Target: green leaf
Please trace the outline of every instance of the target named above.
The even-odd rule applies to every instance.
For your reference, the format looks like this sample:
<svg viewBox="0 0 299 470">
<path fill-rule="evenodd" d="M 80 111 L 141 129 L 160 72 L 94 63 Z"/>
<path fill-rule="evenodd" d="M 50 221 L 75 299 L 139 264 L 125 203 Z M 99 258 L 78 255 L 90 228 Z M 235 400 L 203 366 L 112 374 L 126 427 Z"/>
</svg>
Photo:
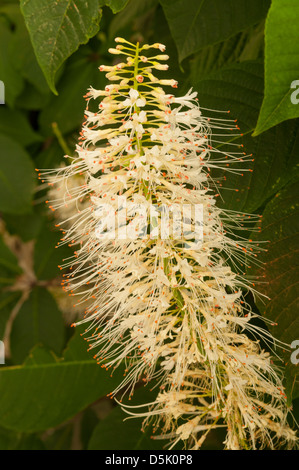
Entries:
<svg viewBox="0 0 299 470">
<path fill-rule="evenodd" d="M 147 427 L 144 432 L 141 431 L 142 423 L 142 418 L 133 418 L 128 415 L 118 406 L 104 419 L 99 422 L 92 435 L 88 446 L 88 450 L 147 450 L 162 449 L 166 441 L 152 439 L 153 431 L 151 426 Z M 129 403 L 130 407 L 140 404 L 145 404 L 154 401 L 157 393 L 152 393 L 147 389 L 142 388 L 135 393 L 133 398 Z M 135 410 L 141 412 L 147 409 L 146 407 Z"/>
<path fill-rule="evenodd" d="M 23 146 L 27 146 L 35 142 L 41 141 L 42 139 L 32 128 L 29 123 L 24 114 L 18 111 L 10 109 L 4 106 L 0 106 L 0 133 L 12 138 L 16 142 Z"/>
<path fill-rule="evenodd" d="M 17 61 L 17 64 L 23 77 L 37 89 L 41 93 L 46 94 L 50 92 L 47 82 L 39 65 L 36 58 L 30 39 L 28 31 L 23 23 L 22 25 L 17 27 L 12 46 L 12 52 Z"/>
<path fill-rule="evenodd" d="M 13 38 L 13 34 L 6 23 L 2 21 L 3 19 L 0 15 L 0 80 L 3 81 L 5 88 L 5 102 L 9 104 L 10 106 L 14 106 L 16 98 L 21 92 L 23 88 L 23 79 L 17 69 L 10 49 Z"/>
<path fill-rule="evenodd" d="M 52 95 L 49 89 L 47 93 L 42 93 L 36 88 L 28 82 L 25 82 L 24 88 L 22 92 L 19 96 L 17 102 L 17 107 L 21 109 L 28 110 L 39 110 L 45 107 L 49 101 Z"/>
<path fill-rule="evenodd" d="M 129 0 L 100 0 L 100 6 L 104 6 L 105 5 L 109 6 L 113 13 L 116 13 L 122 10 L 127 4 Z"/>
<path fill-rule="evenodd" d="M 10 139 L 10 138 L 0 134 L 0 210 L 10 213 L 17 214 L 28 213 L 31 209 L 32 193 L 34 186 L 34 169 L 30 158 L 26 151 L 17 143 Z"/>
<path fill-rule="evenodd" d="M 197 51 L 206 46 L 220 42 L 249 27 L 257 23 L 265 17 L 270 4 L 270 0 L 240 0 L 237 2 L 230 0 L 225 2 L 222 0 L 201 0 L 197 1 L 191 0 L 159 0 L 163 8 L 173 37 L 177 47 L 180 61 Z"/>
<path fill-rule="evenodd" d="M 242 133 L 249 133 L 253 130 L 255 126 L 259 108 L 263 97 L 263 65 L 261 61 L 245 61 L 239 64 L 234 64 L 223 68 L 202 78 L 201 76 L 193 77 L 193 85 L 198 94 L 199 102 L 200 106 L 222 111 L 229 111 L 229 115 L 222 115 L 221 117 L 229 119 L 238 119 L 238 123 Z M 208 115 L 208 111 L 203 113 Z"/>
<path fill-rule="evenodd" d="M 233 63 L 248 60 L 254 60 L 258 59 L 263 51 L 263 43 L 264 39 L 263 35 L 264 31 L 264 22 L 256 27 L 252 27 L 231 37 L 225 41 L 205 47 L 198 52 L 190 61 L 191 82 L 195 82 L 202 79 L 209 74 Z"/>
<path fill-rule="evenodd" d="M 264 268 L 255 268 L 253 274 L 257 277 L 261 277 L 261 282 L 258 286 L 259 291 L 270 298 L 269 300 L 257 298 L 257 305 L 261 313 L 276 324 L 270 328 L 274 336 L 281 341 L 289 345 L 295 340 L 299 340 L 299 320 L 296 308 L 298 304 L 299 268 L 299 214 L 298 191 L 298 184 L 296 183 L 288 186 L 278 193 L 267 205 L 263 214 L 262 231 L 255 238 L 269 241 L 268 250 L 259 258 L 265 263 Z M 288 365 L 286 369 L 287 381 L 293 384 L 294 377 L 298 374 L 298 366 L 292 364 L 290 358 L 292 350 L 285 351 L 284 358 Z M 299 388 L 297 383 L 297 390 L 293 390 L 298 394 Z"/>
<path fill-rule="evenodd" d="M 34 267 L 35 273 L 38 279 L 52 279 L 58 276 L 60 273 L 58 266 L 62 264 L 64 258 L 72 255 L 73 251 L 68 246 L 64 245 L 58 248 L 57 244 L 61 237 L 61 232 L 55 230 L 53 220 L 49 223 L 45 223 L 38 236 L 35 247 L 34 256 Z"/>
<path fill-rule="evenodd" d="M 53 122 L 57 123 L 60 131 L 63 135 L 79 127 L 82 123 L 84 119 L 84 110 L 86 107 L 86 102 L 83 96 L 86 94 L 88 87 L 92 84 L 95 88 L 99 85 L 104 88 L 105 83 L 105 79 L 98 69 L 98 65 L 93 61 L 91 61 L 91 51 L 81 58 L 67 67 L 57 87 L 59 94 L 58 96 L 53 96 L 48 104 L 40 114 L 39 118 L 39 122 L 41 130 L 45 135 L 53 135 L 53 130 L 51 126 Z"/>
<path fill-rule="evenodd" d="M 155 8 L 158 3 L 158 0 L 143 0 L 141 3 L 140 0 L 131 0 L 122 11 L 114 17 L 112 19 L 109 25 L 109 38 L 114 39 L 117 32 L 122 30 L 128 26 L 133 27 L 134 28 L 136 21 L 151 9 Z"/>
<path fill-rule="evenodd" d="M 9 318 L 12 310 L 18 299 L 21 293 L 17 292 L 1 292 L 0 295 L 0 338 L 2 341 L 5 330 L 7 321 Z"/>
<path fill-rule="evenodd" d="M 72 444 L 74 432 L 74 422 L 69 422 L 62 426 L 61 428 L 59 427 L 52 432 L 47 434 L 46 439 L 42 439 L 47 450 L 72 450 Z"/>
<path fill-rule="evenodd" d="M 1 236 L 0 238 L 0 286 L 5 288 L 10 288 L 16 281 L 16 277 L 22 273 L 22 269 L 19 267 L 17 259 L 4 242 Z M 8 299 L 12 294 L 10 291 L 5 299 L 6 294 L 5 290 L 1 293 L 0 302 L 0 310 L 2 310 L 2 307 L 5 307 Z M 0 332 L 1 330 L 1 322 L 3 324 L 3 315 L 6 316 L 6 307 L 5 310 L 1 312 L 2 322 L 0 317 Z M 4 304 L 2 306 L 3 300 Z M 4 321 L 6 322 L 6 318 Z"/>
<path fill-rule="evenodd" d="M 78 49 L 79 45 L 85 43 L 98 32 L 101 13 L 98 0 L 78 0 L 75 2 L 68 0 L 62 0 L 58 2 L 49 2 L 42 0 L 21 0 L 21 10 L 24 16 L 26 25 L 29 31 L 32 43 L 40 66 L 52 91 L 57 94 L 55 86 L 55 75 L 58 69 L 71 54 Z"/>
<path fill-rule="evenodd" d="M 41 169 L 46 168 L 54 168 L 59 166 L 63 161 L 63 157 L 64 153 L 57 140 L 52 138 L 51 142 L 49 139 L 48 146 L 41 150 L 41 152 L 37 155 L 36 160 L 36 164 L 37 168 Z"/>
<path fill-rule="evenodd" d="M 0 428 L 0 450 L 44 450 L 45 448 L 43 443 L 37 436 L 33 435 L 26 435 L 18 433 L 13 432 L 3 428 Z"/>
<path fill-rule="evenodd" d="M 15 256 L 7 246 L 4 242 L 2 237 L 0 237 L 0 267 L 12 272 L 15 274 L 20 274 L 22 271 L 20 267 L 18 265 L 17 259 Z"/>
<path fill-rule="evenodd" d="M 13 235 L 18 235 L 22 240 L 26 242 L 33 239 L 37 237 L 42 227 L 44 221 L 42 216 L 36 212 L 32 212 L 34 213 L 22 215 L 3 214 L 3 219 L 6 225 L 6 229 Z"/>
<path fill-rule="evenodd" d="M 23 435 L 18 439 L 20 440 L 15 441 L 14 444 L 13 450 L 45 450 L 45 447 L 43 441 L 36 436 L 34 435 Z"/>
<path fill-rule="evenodd" d="M 299 145 L 299 120 L 295 120 L 288 123 L 283 123 L 266 132 L 257 138 L 254 139 L 248 135 L 243 138 L 245 151 L 253 155 L 254 161 L 251 167 L 253 171 L 242 176 L 235 177 L 235 187 L 239 187 L 244 189 L 243 193 L 238 195 L 235 202 L 241 210 L 246 210 L 247 212 L 260 211 L 265 203 L 279 190 L 292 180 L 298 178 L 299 172 L 299 163 L 298 159 Z"/>
<path fill-rule="evenodd" d="M 50 91 L 45 78 L 38 63 L 31 43 L 29 34 L 25 24 L 23 15 L 21 14 L 19 1 L 17 4 L 11 3 L 0 6 L 0 12 L 8 17 L 12 24 L 13 35 L 12 36 L 10 46 L 10 52 L 11 56 L 14 60 L 15 67 L 19 71 L 21 75 L 37 88 L 42 93 L 46 93 Z"/>
<path fill-rule="evenodd" d="M 33 348 L 32 349 L 30 353 L 24 362 L 25 367 L 26 366 L 36 366 L 48 364 L 52 364 L 53 362 L 57 362 L 59 359 L 56 354 L 52 351 L 48 349 L 43 345 L 38 344 Z"/>
<path fill-rule="evenodd" d="M 255 125 L 263 95 L 263 64 L 259 61 L 244 61 L 244 62 L 223 68 L 214 73 L 206 75 L 203 79 L 195 77 L 193 84 L 199 95 L 199 103 L 202 107 L 210 109 L 217 109 L 221 111 L 230 110 L 230 114 L 226 116 L 203 110 L 203 115 L 210 116 L 237 119 L 242 133 L 244 133 L 243 137 L 230 137 L 230 132 L 227 132 L 228 139 L 236 143 L 243 144 L 244 148 L 239 150 L 253 155 L 254 161 L 249 165 L 244 165 L 243 169 L 248 171 L 241 171 L 238 175 L 225 171 L 214 171 L 213 176 L 217 182 L 217 177 L 226 176 L 221 193 L 224 201 L 219 201 L 219 205 L 229 209 L 251 212 L 257 210 L 298 173 L 299 131 L 299 121 L 294 121 L 290 123 L 284 123 L 253 139 L 250 134 Z M 241 168 L 238 163 L 235 168 Z"/>
<path fill-rule="evenodd" d="M 292 404 L 292 414 L 293 412 L 294 417 L 298 424 L 299 414 L 299 400 L 298 398 L 294 400 Z"/>
<path fill-rule="evenodd" d="M 115 372 L 112 379 L 105 370 L 101 368 L 86 350 L 86 344 L 78 332 L 70 341 L 67 349 L 62 360 L 53 359 L 51 363 L 48 356 L 46 364 L 42 364 L 38 358 L 35 364 L 0 368 L 0 426 L 10 429 L 23 432 L 37 432 L 59 425 L 73 416 L 101 397 L 112 391 L 119 384 L 122 371 Z M 31 354 L 36 355 L 37 349 Z"/>
<path fill-rule="evenodd" d="M 90 408 L 89 408 L 84 411 L 81 422 L 81 436 L 82 447 L 84 450 L 87 449 L 88 445 L 89 442 L 94 430 L 98 423 L 99 419 L 95 412 Z M 108 406 L 112 406 L 111 401 L 106 400 L 107 407 L 109 410 Z M 104 412 L 106 412 L 106 408 L 102 407 L 104 408 Z"/>
<path fill-rule="evenodd" d="M 37 344 L 42 344 L 52 350 L 57 354 L 60 354 L 64 343 L 64 337 L 65 329 L 62 314 L 59 310 L 51 294 L 45 288 L 34 288 L 30 295 L 29 299 L 23 304 L 13 323 L 10 340 L 11 344 L 11 353 L 13 362 L 17 364 L 22 363 L 32 348 Z"/>
<path fill-rule="evenodd" d="M 299 58 L 298 39 L 299 6 L 298 2 L 287 0 L 272 0 L 272 4 L 267 18 L 265 32 L 265 95 L 255 132 L 255 136 L 281 122 L 289 119 L 299 117 L 299 110 L 298 99 L 293 103 L 290 96 L 294 93 L 296 99 L 298 92 L 292 88 L 292 83 L 298 80 Z M 298 91 L 298 83 L 293 85 Z"/>
</svg>

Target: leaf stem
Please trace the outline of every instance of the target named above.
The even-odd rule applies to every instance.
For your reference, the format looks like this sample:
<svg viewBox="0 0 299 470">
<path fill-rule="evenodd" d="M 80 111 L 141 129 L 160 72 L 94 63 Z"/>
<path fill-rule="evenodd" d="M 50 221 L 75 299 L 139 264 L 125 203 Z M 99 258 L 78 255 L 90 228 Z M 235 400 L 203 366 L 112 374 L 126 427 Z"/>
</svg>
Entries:
<svg viewBox="0 0 299 470">
<path fill-rule="evenodd" d="M 55 135 L 61 147 L 65 154 L 71 156 L 72 154 L 72 153 L 65 140 L 56 122 L 52 122 L 52 128 Z"/>
</svg>

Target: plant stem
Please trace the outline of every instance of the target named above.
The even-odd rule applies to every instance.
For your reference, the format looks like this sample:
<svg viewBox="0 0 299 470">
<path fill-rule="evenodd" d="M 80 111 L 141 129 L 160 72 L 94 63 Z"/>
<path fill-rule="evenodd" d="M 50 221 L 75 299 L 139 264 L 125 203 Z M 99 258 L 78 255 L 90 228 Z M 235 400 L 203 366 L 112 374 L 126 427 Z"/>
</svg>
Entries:
<svg viewBox="0 0 299 470">
<path fill-rule="evenodd" d="M 65 140 L 56 122 L 53 122 L 52 124 L 52 128 L 55 135 L 61 147 L 65 154 L 71 156 L 72 154 L 72 153 Z"/>
</svg>

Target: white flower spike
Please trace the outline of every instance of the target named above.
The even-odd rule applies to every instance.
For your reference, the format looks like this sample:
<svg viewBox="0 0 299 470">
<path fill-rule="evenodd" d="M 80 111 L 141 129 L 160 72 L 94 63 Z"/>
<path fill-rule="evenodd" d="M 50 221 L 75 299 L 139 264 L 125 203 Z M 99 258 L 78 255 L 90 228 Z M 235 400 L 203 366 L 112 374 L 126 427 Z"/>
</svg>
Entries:
<svg viewBox="0 0 299 470">
<path fill-rule="evenodd" d="M 197 94 L 191 90 L 184 96 L 178 98 L 163 89 L 161 85 L 177 88 L 176 80 L 154 77 L 153 70 L 167 70 L 167 65 L 159 63 L 169 58 L 165 55 L 147 55 L 151 49 L 166 50 L 163 44 L 135 45 L 121 38 L 116 38 L 117 46 L 109 50 L 111 54 L 126 56 L 126 61 L 112 66 L 100 66 L 112 83 L 101 92 L 91 87 L 86 95 L 87 107 L 77 153 L 68 166 L 55 170 L 44 171 L 40 177 L 51 184 L 51 208 L 67 218 L 57 224 L 63 232 L 61 244 L 67 243 L 75 249 L 73 258 L 67 260 L 63 267 L 70 269 L 64 276 L 63 289 L 78 300 L 76 306 L 86 306 L 84 319 L 76 324 L 87 324 L 85 336 L 99 363 L 112 371 L 121 364 L 125 364 L 125 378 L 111 395 L 120 391 L 133 393 L 136 382 L 158 381 L 159 393 L 155 402 L 146 406 L 144 427 L 150 420 L 174 444 L 181 439 L 189 448 L 199 449 L 211 429 L 226 426 L 225 449 L 275 448 L 278 443 L 291 447 L 296 443 L 295 433 L 287 424 L 287 405 L 279 373 L 272 364 L 270 355 L 261 348 L 258 335 L 271 345 L 272 336 L 253 322 L 255 315 L 242 293 L 247 289 L 256 294 L 254 283 L 245 280 L 244 265 L 256 261 L 259 244 L 247 240 L 245 231 L 257 224 L 259 217 L 221 209 L 216 206 L 218 191 L 226 177 L 215 181 L 210 177 L 211 169 L 219 168 L 236 173 L 247 171 L 246 163 L 253 160 L 236 143 L 216 147 L 232 129 L 239 130 L 235 122 L 214 111 L 212 119 L 204 117 L 197 101 Z M 98 97 L 102 98 L 97 109 L 91 111 L 90 106 Z M 140 416 L 125 406 L 127 413 Z M 176 218 L 183 211 L 183 219 Z"/>
</svg>

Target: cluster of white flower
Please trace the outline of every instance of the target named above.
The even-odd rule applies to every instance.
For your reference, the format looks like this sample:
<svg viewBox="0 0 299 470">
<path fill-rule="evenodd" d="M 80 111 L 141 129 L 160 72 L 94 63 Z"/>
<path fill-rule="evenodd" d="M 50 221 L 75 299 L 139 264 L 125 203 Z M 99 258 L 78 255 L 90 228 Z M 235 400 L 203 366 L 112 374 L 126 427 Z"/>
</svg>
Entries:
<svg viewBox="0 0 299 470">
<path fill-rule="evenodd" d="M 110 53 L 124 55 L 127 61 L 100 68 L 113 83 L 100 91 L 90 88 L 86 96 L 87 108 L 76 157 L 64 168 L 44 171 L 42 178 L 60 189 L 61 198 L 50 202 L 54 211 L 72 204 L 72 210 L 67 219 L 58 224 L 63 233 L 61 242 L 75 247 L 74 256 L 63 265 L 71 270 L 64 277 L 63 288 L 78 300 L 77 305 L 88 303 L 82 323 L 87 323 L 86 338 L 99 363 L 112 371 L 121 364 L 125 364 L 125 377 L 113 393 L 129 391 L 132 395 L 136 382 L 156 380 L 160 389 L 155 403 L 146 404 L 145 425 L 150 421 L 175 443 L 180 439 L 188 443 L 190 448 L 198 449 L 211 429 L 226 426 L 227 430 L 226 449 L 273 447 L 277 441 L 291 446 L 296 442 L 295 432 L 288 427 L 286 401 L 279 374 L 271 364 L 270 354 L 261 349 L 258 336 L 271 344 L 272 336 L 254 322 L 255 315 L 243 295 L 244 288 L 256 293 L 254 284 L 244 278 L 245 262 L 255 262 L 259 245 L 243 236 L 249 222 L 255 225 L 260 217 L 219 209 L 216 205 L 217 189 L 225 180 L 225 176 L 214 182 L 210 175 L 212 168 L 220 168 L 239 173 L 245 172 L 251 157 L 235 144 L 225 144 L 225 135 L 231 130 L 239 131 L 236 122 L 214 113 L 214 118 L 204 118 L 197 101 L 197 94 L 191 90 L 183 98 L 165 93 L 161 85 L 177 86 L 177 81 L 156 78 L 152 73 L 169 68 L 164 63 L 168 56 L 161 54 L 147 57 L 143 54 L 153 49 L 165 52 L 163 44 L 135 45 L 116 37 L 117 46 Z M 116 228 L 115 237 L 98 237 L 98 227 L 104 212 L 97 209 L 106 203 L 120 214 L 119 196 L 131 203 L 157 207 L 190 206 L 201 204 L 203 240 L 199 243 L 191 233 L 183 237 L 161 237 L 161 220 L 157 217 L 155 235 L 147 230 L 145 236 L 126 238 L 120 235 L 121 227 Z M 135 211 L 126 213 L 123 224 L 139 233 L 140 218 Z M 98 97 L 103 98 L 95 112 L 89 109 Z M 212 132 L 224 146 L 217 146 L 212 139 Z M 195 220 L 190 210 L 189 221 L 194 228 Z M 127 407 L 127 413 L 136 414 Z"/>
</svg>

